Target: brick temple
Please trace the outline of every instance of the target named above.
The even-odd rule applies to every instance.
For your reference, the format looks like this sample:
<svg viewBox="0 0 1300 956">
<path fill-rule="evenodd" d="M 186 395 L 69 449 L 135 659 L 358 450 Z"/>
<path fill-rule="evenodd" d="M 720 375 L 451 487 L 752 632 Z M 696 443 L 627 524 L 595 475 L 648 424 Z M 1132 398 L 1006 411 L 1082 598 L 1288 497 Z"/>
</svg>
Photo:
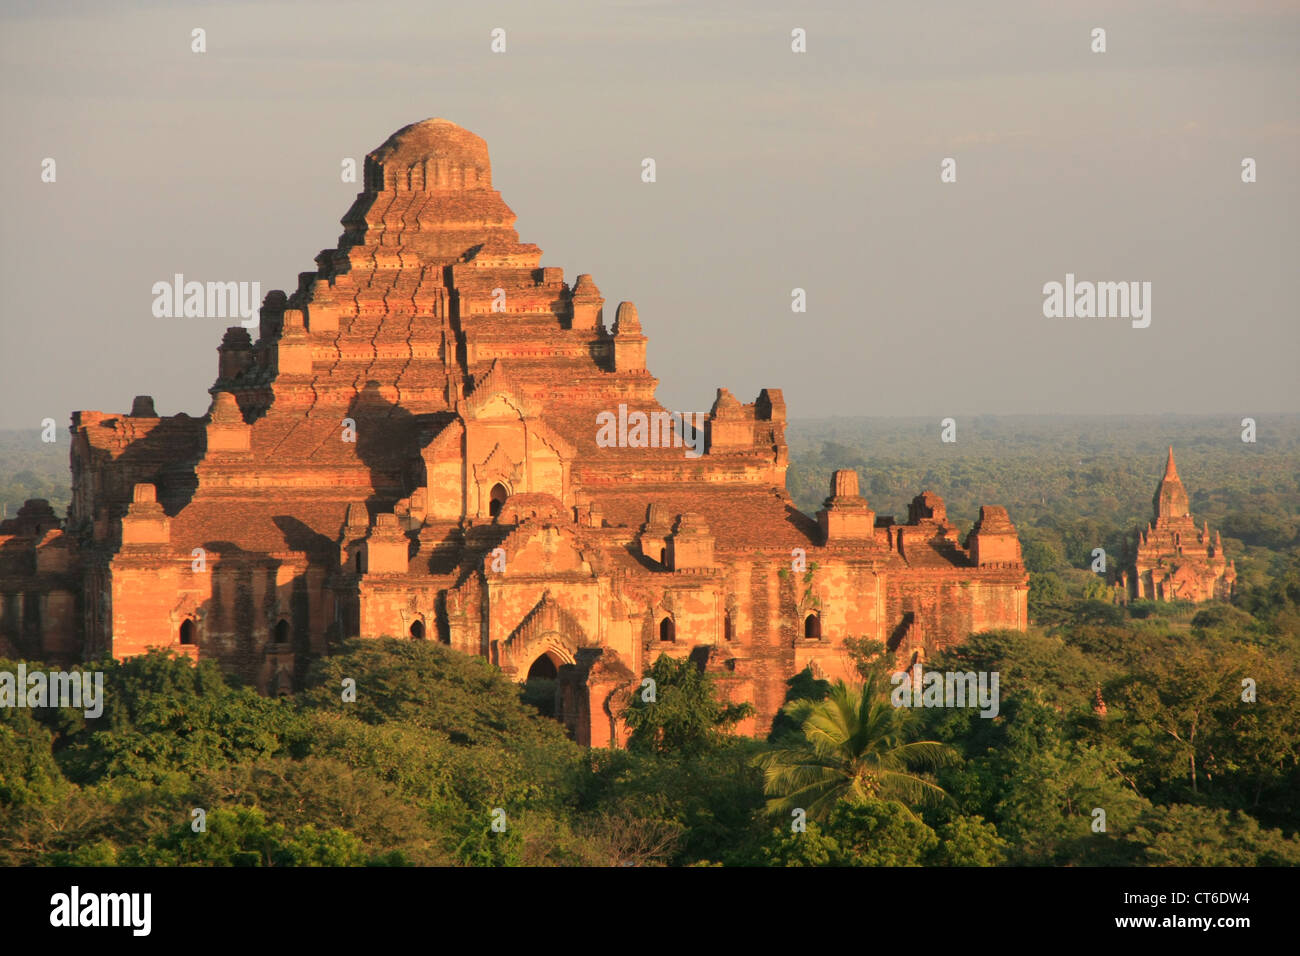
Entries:
<svg viewBox="0 0 1300 956">
<path fill-rule="evenodd" d="M 83 411 L 72 414 L 72 497 L 66 522 L 37 500 L 0 527 L 0 651 L 51 660 L 133 655 L 157 646 L 212 660 L 271 694 L 299 687 L 310 659 L 355 636 L 433 640 L 488 659 L 516 680 L 554 679 L 557 714 L 578 741 L 600 747 L 624 739 L 620 703 L 659 654 L 693 658 L 716 675 L 727 698 L 756 705 L 742 731 L 763 733 L 785 699 L 788 679 L 807 668 L 820 677 L 851 676 L 844 638 L 878 639 L 902 658 L 915 658 L 986 628 L 1025 628 L 1027 585 L 1017 534 L 1004 508 L 985 506 L 964 541 L 935 493 L 916 496 L 904 521 L 875 513 L 860 492 L 856 472 L 838 471 L 816 518 L 798 511 L 786 489 L 786 406 L 780 390 L 766 389 L 744 404 L 723 387 L 700 421 L 671 415 L 655 399 L 657 380 L 646 368 L 646 338 L 634 304 L 621 301 L 607 324 L 604 297 L 590 274 L 567 283 L 560 268 L 541 266 L 539 246 L 518 241 L 514 215 L 494 188 L 485 141 L 448 121 L 433 119 L 401 129 L 365 159 L 363 190 L 345 216 L 338 247 L 321 252 L 294 292 L 266 296 L 255 341 L 242 326 L 224 332 L 208 414 L 159 416 L 150 397 L 139 396 L 128 414 Z M 598 443 L 598 417 L 621 413 L 644 413 L 660 442 Z M 682 435 L 702 441 L 693 457 Z"/>
<path fill-rule="evenodd" d="M 1225 558 L 1219 531 L 1211 539 L 1208 521 L 1198 528 L 1190 512 L 1189 496 L 1177 472 L 1173 451 L 1170 446 L 1163 477 L 1153 498 L 1154 518 L 1145 529 L 1139 529 L 1132 562 L 1121 575 L 1121 589 L 1126 597 L 1137 599 L 1202 602 L 1215 599 L 1226 600 L 1231 598 L 1236 579 L 1235 562 Z"/>
</svg>

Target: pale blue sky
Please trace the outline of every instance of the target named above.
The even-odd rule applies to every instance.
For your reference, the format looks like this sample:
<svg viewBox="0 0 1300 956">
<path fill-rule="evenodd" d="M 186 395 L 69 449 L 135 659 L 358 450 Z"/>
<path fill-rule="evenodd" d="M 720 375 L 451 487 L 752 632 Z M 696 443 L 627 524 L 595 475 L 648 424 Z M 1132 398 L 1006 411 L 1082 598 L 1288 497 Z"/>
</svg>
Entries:
<svg viewBox="0 0 1300 956">
<path fill-rule="evenodd" d="M 1300 13 L 1296 3 L 1112 2 L 714 3 L 374 3 L 5 3 L 0 9 L 0 180 L 5 212 L 0 240 L 0 427 L 33 427 L 81 408 L 126 412 L 135 393 L 153 393 L 160 413 L 204 413 L 225 320 L 154 318 L 150 286 L 179 272 L 194 280 L 243 280 L 290 291 L 321 249 L 334 246 L 358 186 L 339 181 L 340 160 L 361 157 L 406 123 L 442 115 L 487 139 L 496 186 L 519 217 L 520 238 L 544 249 L 543 264 L 593 275 L 609 303 L 636 301 L 666 406 L 704 410 L 721 384 L 748 401 L 763 387 L 783 387 L 792 416 L 1169 412 L 1254 414 L 1300 409 L 1295 279 L 1300 215 L 1297 95 Z M 1152 326 L 1138 331 L 1122 320 L 1046 320 L 1041 286 L 1070 272 L 1082 279 L 1152 282 Z M 958 183 L 939 183 L 939 161 L 956 157 Z M 791 314 L 790 289 L 807 289 L 809 312 Z M 1258 160 L 1259 183 L 1240 182 L 1242 157 Z M 791 28 L 807 29 L 808 53 L 790 53 Z M 1108 53 L 1090 53 L 1090 30 L 1107 29 Z M 40 182 L 41 159 L 57 159 L 58 183 Z M 208 53 L 189 52 L 193 27 L 207 30 Z M 489 51 L 491 28 L 507 30 L 507 53 Z M 658 183 L 640 182 L 644 156 L 657 159 Z"/>
</svg>

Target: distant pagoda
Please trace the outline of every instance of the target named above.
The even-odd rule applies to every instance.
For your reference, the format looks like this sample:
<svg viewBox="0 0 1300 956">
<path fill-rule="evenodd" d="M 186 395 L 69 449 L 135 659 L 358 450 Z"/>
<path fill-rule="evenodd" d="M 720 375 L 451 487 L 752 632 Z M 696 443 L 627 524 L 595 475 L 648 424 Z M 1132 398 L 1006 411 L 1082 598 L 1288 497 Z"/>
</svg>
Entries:
<svg viewBox="0 0 1300 956">
<path fill-rule="evenodd" d="M 1204 601 L 1231 598 L 1236 579 L 1235 564 L 1224 557 L 1220 534 L 1216 530 L 1212 540 L 1207 520 L 1199 530 L 1190 511 L 1188 494 L 1177 472 L 1173 451 L 1170 446 L 1164 475 L 1153 498 L 1155 518 L 1145 529 L 1139 531 L 1135 558 L 1122 575 L 1122 585 L 1127 596 L 1137 599 Z"/>
</svg>

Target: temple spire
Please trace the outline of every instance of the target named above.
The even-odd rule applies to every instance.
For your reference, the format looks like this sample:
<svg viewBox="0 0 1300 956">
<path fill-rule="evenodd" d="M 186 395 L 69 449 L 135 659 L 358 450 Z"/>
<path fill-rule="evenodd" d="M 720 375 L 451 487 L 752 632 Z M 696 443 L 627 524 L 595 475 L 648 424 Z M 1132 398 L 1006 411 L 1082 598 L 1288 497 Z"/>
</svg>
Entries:
<svg viewBox="0 0 1300 956">
<path fill-rule="evenodd" d="M 1189 515 L 1189 503 L 1187 494 L 1177 473 L 1171 445 L 1168 451 L 1165 473 L 1157 488 L 1153 501 L 1157 524 L 1161 518 L 1177 518 Z"/>
<path fill-rule="evenodd" d="M 1178 474 L 1171 445 L 1167 453 L 1165 470 L 1154 497 L 1155 518 L 1141 534 L 1133 562 L 1125 569 L 1129 577 L 1129 596 L 1138 599 L 1170 600 L 1176 598 L 1196 602 L 1231 598 L 1236 581 L 1236 572 L 1231 562 L 1224 562 L 1221 534 L 1216 531 L 1212 537 L 1208 519 L 1203 516 L 1199 529 L 1190 510 L 1189 496 Z"/>
</svg>

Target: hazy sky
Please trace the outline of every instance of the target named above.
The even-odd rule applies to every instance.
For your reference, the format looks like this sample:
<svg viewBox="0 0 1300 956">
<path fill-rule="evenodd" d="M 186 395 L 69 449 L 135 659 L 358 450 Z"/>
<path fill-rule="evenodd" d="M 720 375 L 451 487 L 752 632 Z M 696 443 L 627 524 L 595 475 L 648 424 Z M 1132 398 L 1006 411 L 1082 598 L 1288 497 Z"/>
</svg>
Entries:
<svg viewBox="0 0 1300 956">
<path fill-rule="evenodd" d="M 204 413 L 226 319 L 155 319 L 151 286 L 174 275 L 292 290 L 319 250 L 334 246 L 358 186 L 340 181 L 341 160 L 362 157 L 399 127 L 434 115 L 456 121 L 489 142 L 495 185 L 516 213 L 521 240 L 542 246 L 544 264 L 593 275 L 608 303 L 636 301 L 665 405 L 705 410 L 721 385 L 749 402 L 763 386 L 783 387 L 791 416 L 1013 413 L 1262 413 L 1300 409 L 1297 315 L 1300 4 L 1275 2 L 865 2 L 367 3 L 3 2 L 0 14 L 0 180 L 4 208 L 0 270 L 0 427 L 34 427 L 50 416 L 64 429 L 72 409 L 129 410 L 133 394 L 153 393 L 160 413 Z M 1136 330 L 1127 319 L 1045 319 L 1043 284 L 1078 280 L 1151 282 L 1151 326 Z M 791 288 L 806 289 L 808 312 L 791 313 Z M 939 182 L 944 157 L 957 160 L 957 183 Z M 793 28 L 807 30 L 807 53 L 790 52 Z M 642 158 L 656 159 L 658 182 L 641 182 Z M 1242 158 L 1256 159 L 1258 182 L 1241 182 Z M 191 53 L 193 28 L 206 30 L 207 53 Z M 41 182 L 43 158 L 56 159 L 57 182 Z M 1094 27 L 1105 28 L 1107 53 L 1091 52 Z M 506 53 L 492 53 L 490 32 L 506 30 Z"/>
</svg>

